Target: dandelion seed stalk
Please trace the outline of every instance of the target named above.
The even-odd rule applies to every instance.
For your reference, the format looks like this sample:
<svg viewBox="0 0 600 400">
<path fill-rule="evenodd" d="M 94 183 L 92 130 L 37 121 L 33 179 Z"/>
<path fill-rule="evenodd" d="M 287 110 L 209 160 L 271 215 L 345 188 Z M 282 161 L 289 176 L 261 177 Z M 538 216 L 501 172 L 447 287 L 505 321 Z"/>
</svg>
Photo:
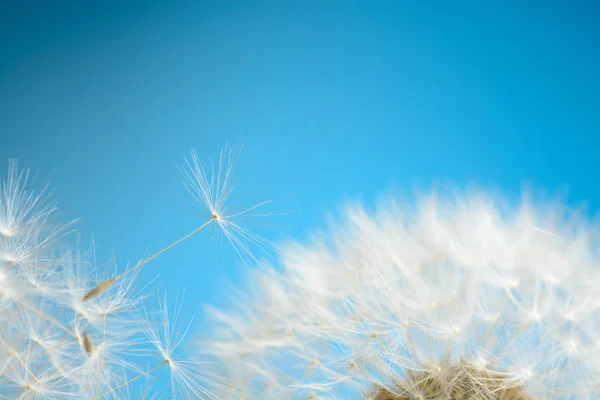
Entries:
<svg viewBox="0 0 600 400">
<path fill-rule="evenodd" d="M 165 361 L 141 373 L 125 382 L 114 388 L 96 397 L 98 399 L 108 395 L 115 392 L 117 390 L 121 388 L 130 384 L 138 379 L 150 374 L 154 371 L 165 365 L 167 365 L 171 362 L 169 360 L 165 360 Z"/>
<path fill-rule="evenodd" d="M 209 220 L 181 238 L 172 243 L 138 263 L 121 274 L 102 282 L 84 295 L 82 299 L 84 302 L 98 296 L 108 289 L 113 284 L 120 279 L 143 266 L 147 263 L 173 247 L 187 239 L 206 227 L 213 221 L 218 220 L 218 216 L 215 214 Z"/>
<path fill-rule="evenodd" d="M 66 328 L 58 321 L 54 318 L 40 311 L 26 303 L 26 302 L 19 300 L 18 303 L 24 307 L 38 315 L 40 317 L 51 323 L 55 326 L 57 327 L 64 332 L 71 336 L 74 336 L 72 331 L 71 331 Z"/>
<path fill-rule="evenodd" d="M 72 339 L 72 340 L 62 343 L 53 347 L 49 349 L 44 349 L 28 359 L 29 362 L 33 362 L 38 358 L 60 348 L 68 345 L 79 340 L 77 339 Z M 14 367 L 0 373 L 0 384 L 4 379 L 4 378 L 18 367 Z M 7 363 L 10 359 L 16 355 L 13 354 L 9 355 L 9 359 L 5 360 Z"/>
<path fill-rule="evenodd" d="M 102 342 L 104 342 L 106 337 L 106 314 L 104 314 L 103 319 L 102 340 Z M 105 350 L 103 347 L 102 352 L 100 366 L 99 371 L 101 372 L 103 368 L 104 364 L 105 356 Z M 95 393 L 95 400 L 97 397 L 99 389 L 100 391 L 101 381 L 101 377 L 99 377 L 97 383 Z"/>
<path fill-rule="evenodd" d="M 39 382 L 39 380 L 37 376 L 33 373 L 27 363 L 23 360 L 22 359 L 14 349 L 8 345 L 5 341 L 0 338 L 0 342 L 3 346 L 5 348 L 9 350 L 11 356 L 18 360 L 19 362 L 24 368 L 35 380 Z"/>
</svg>

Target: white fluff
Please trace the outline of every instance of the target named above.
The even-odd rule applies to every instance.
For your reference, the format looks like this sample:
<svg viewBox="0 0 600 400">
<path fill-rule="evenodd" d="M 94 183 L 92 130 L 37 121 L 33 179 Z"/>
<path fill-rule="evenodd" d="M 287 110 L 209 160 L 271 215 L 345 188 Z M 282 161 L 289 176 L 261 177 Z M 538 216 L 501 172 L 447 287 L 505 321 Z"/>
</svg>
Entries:
<svg viewBox="0 0 600 400">
<path fill-rule="evenodd" d="M 174 399 L 213 399 L 217 397 L 208 389 L 213 385 L 223 387 L 223 381 L 205 372 L 205 363 L 182 357 L 179 344 L 186 331 L 177 333 L 177 313 L 169 315 L 167 304 L 161 300 L 157 313 L 148 310 L 148 297 L 136 288 L 138 269 L 117 280 L 97 296 L 87 301 L 82 298 L 92 288 L 117 274 L 117 267 L 111 262 L 107 268 L 97 266 L 93 256 L 78 250 L 78 246 L 64 236 L 72 224 L 58 224 L 51 220 L 56 207 L 45 189 L 35 192 L 27 171 L 19 171 L 15 162 L 11 162 L 7 177 L 0 180 L 0 399 L 47 400 L 84 399 L 146 399 L 165 394 Z M 159 386 L 154 380 L 161 374 L 171 378 L 164 379 Z M 148 380 L 149 386 L 140 388 L 142 380 Z"/>
<path fill-rule="evenodd" d="M 415 399 L 420 398 L 416 384 L 400 394 L 397 385 L 417 374 L 432 376 L 456 365 L 471 365 L 473 378 L 495 374 L 499 388 L 521 387 L 529 395 L 539 399 L 577 399 L 600 398 L 600 283 L 597 226 L 578 213 L 556 203 L 527 200 L 513 207 L 506 201 L 482 191 L 471 190 L 461 194 L 446 195 L 438 192 L 422 197 L 411 206 L 398 204 L 390 198 L 373 213 L 360 206 L 350 207 L 328 233 L 322 234 L 311 245 L 291 244 L 282 250 L 281 267 L 263 267 L 251 273 L 246 287 L 237 294 L 234 307 L 223 311 L 212 310 L 214 329 L 212 339 L 201 348 L 219 359 L 227 376 L 236 382 L 237 398 L 367 398 L 379 388 Z"/>
</svg>

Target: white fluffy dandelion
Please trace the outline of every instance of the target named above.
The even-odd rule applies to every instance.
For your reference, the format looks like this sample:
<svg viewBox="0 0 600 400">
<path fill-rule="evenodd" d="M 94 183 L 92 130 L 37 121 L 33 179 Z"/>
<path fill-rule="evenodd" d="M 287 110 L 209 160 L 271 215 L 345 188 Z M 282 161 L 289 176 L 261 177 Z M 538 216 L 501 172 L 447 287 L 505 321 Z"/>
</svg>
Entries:
<svg viewBox="0 0 600 400">
<path fill-rule="evenodd" d="M 446 196 L 438 194 L 422 197 L 413 207 L 401 206 L 390 199 L 373 214 L 362 207 L 349 207 L 341 221 L 310 245 L 292 244 L 282 251 L 281 268 L 264 267 L 251 272 L 249 287 L 238 293 L 233 309 L 212 312 L 214 326 L 211 341 L 202 343 L 202 351 L 219 359 L 225 375 L 235 382 L 236 398 L 255 399 L 277 398 L 410 400 L 499 399 L 600 399 L 600 265 L 598 226 L 577 213 L 561 205 L 526 200 L 514 207 L 483 191 L 471 191 L 460 195 Z"/>
<path fill-rule="evenodd" d="M 68 224 L 59 224 L 49 220 L 57 208 L 48 195 L 45 186 L 40 193 L 35 191 L 27 171 L 19 171 L 11 161 L 7 178 L 0 180 L 0 399 L 24 399 L 32 400 L 153 398 L 166 395 L 174 399 L 214 399 L 210 388 L 226 389 L 223 381 L 208 373 L 207 368 L 194 357 L 187 357 L 179 350 L 180 337 L 175 343 L 170 335 L 158 336 L 154 328 L 160 324 L 162 331 L 169 334 L 172 322 L 165 312 L 166 304 L 162 302 L 159 314 L 140 311 L 147 308 L 148 295 L 137 284 L 140 267 L 146 260 L 120 274 L 115 264 L 97 265 L 93 255 L 83 251 L 65 235 Z M 171 389 L 157 383 L 162 375 L 170 375 Z M 159 363 L 151 369 L 146 365 Z"/>
</svg>

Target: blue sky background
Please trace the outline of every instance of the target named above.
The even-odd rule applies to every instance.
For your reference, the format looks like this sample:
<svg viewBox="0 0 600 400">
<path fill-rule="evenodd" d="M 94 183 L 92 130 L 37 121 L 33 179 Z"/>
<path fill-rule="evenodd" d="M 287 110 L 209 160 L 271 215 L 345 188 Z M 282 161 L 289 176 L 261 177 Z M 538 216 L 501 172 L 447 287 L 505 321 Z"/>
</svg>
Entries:
<svg viewBox="0 0 600 400">
<path fill-rule="evenodd" d="M 225 142 L 241 138 L 245 145 L 237 172 L 240 185 L 236 201 L 252 203 L 268 197 L 277 200 L 273 210 L 293 206 L 302 210 L 275 222 L 296 227 L 273 231 L 269 239 L 305 238 L 346 198 L 372 199 L 395 183 L 404 188 L 429 184 L 435 179 L 492 184 L 514 194 L 524 179 L 551 193 L 567 186 L 572 202 L 588 201 L 593 212 L 599 208 L 600 94 L 600 7 L 592 1 L 326 1 L 282 1 L 143 1 L 1 2 L 0 11 L 0 160 L 17 157 L 23 166 L 38 170 L 40 181 L 50 180 L 60 198 L 64 218 L 83 217 L 80 228 L 86 238 L 94 237 L 101 260 L 113 254 L 122 266 L 176 239 L 203 222 L 182 199 L 185 195 L 175 164 L 194 146 L 202 158 L 215 157 Z M 142 280 L 162 274 L 158 284 L 174 293 L 187 286 L 185 315 L 201 311 L 201 303 L 220 303 L 224 296 L 221 280 L 236 277 L 240 268 L 228 248 L 223 247 L 218 264 L 209 258 L 209 232 L 203 232 L 145 267 Z"/>
</svg>

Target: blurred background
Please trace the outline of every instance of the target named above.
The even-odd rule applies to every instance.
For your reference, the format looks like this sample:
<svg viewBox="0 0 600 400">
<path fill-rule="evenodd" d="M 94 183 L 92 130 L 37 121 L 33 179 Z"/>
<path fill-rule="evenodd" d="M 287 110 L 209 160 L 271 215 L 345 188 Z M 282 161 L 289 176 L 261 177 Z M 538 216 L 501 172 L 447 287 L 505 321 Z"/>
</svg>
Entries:
<svg viewBox="0 0 600 400">
<path fill-rule="evenodd" d="M 82 218 L 79 228 L 86 244 L 94 239 L 99 262 L 114 256 L 121 269 L 182 236 L 207 219 L 188 202 L 177 167 L 193 147 L 201 159 L 217 158 L 225 142 L 245 144 L 236 172 L 232 206 L 250 206 L 264 199 L 274 199 L 270 211 L 296 208 L 298 212 L 264 221 L 277 227 L 263 232 L 270 241 L 305 240 L 315 229 L 325 227 L 325 216 L 349 198 L 372 202 L 393 185 L 407 190 L 439 180 L 457 183 L 478 182 L 516 195 L 524 180 L 551 194 L 567 187 L 570 203 L 587 202 L 592 213 L 599 207 L 600 95 L 600 6 L 594 1 L 339 1 L 15 1 L 4 1 L 0 5 L 0 149 L 1 173 L 6 173 L 8 158 L 17 158 L 21 166 L 38 171 L 37 183 L 50 181 L 60 199 L 62 219 Z M 141 276 L 145 282 L 160 274 L 156 284 L 171 295 L 187 290 L 182 318 L 197 313 L 202 322 L 202 304 L 221 304 L 226 280 L 237 281 L 244 268 L 226 244 L 215 251 L 210 230 L 202 232 L 146 266 Z"/>
</svg>

